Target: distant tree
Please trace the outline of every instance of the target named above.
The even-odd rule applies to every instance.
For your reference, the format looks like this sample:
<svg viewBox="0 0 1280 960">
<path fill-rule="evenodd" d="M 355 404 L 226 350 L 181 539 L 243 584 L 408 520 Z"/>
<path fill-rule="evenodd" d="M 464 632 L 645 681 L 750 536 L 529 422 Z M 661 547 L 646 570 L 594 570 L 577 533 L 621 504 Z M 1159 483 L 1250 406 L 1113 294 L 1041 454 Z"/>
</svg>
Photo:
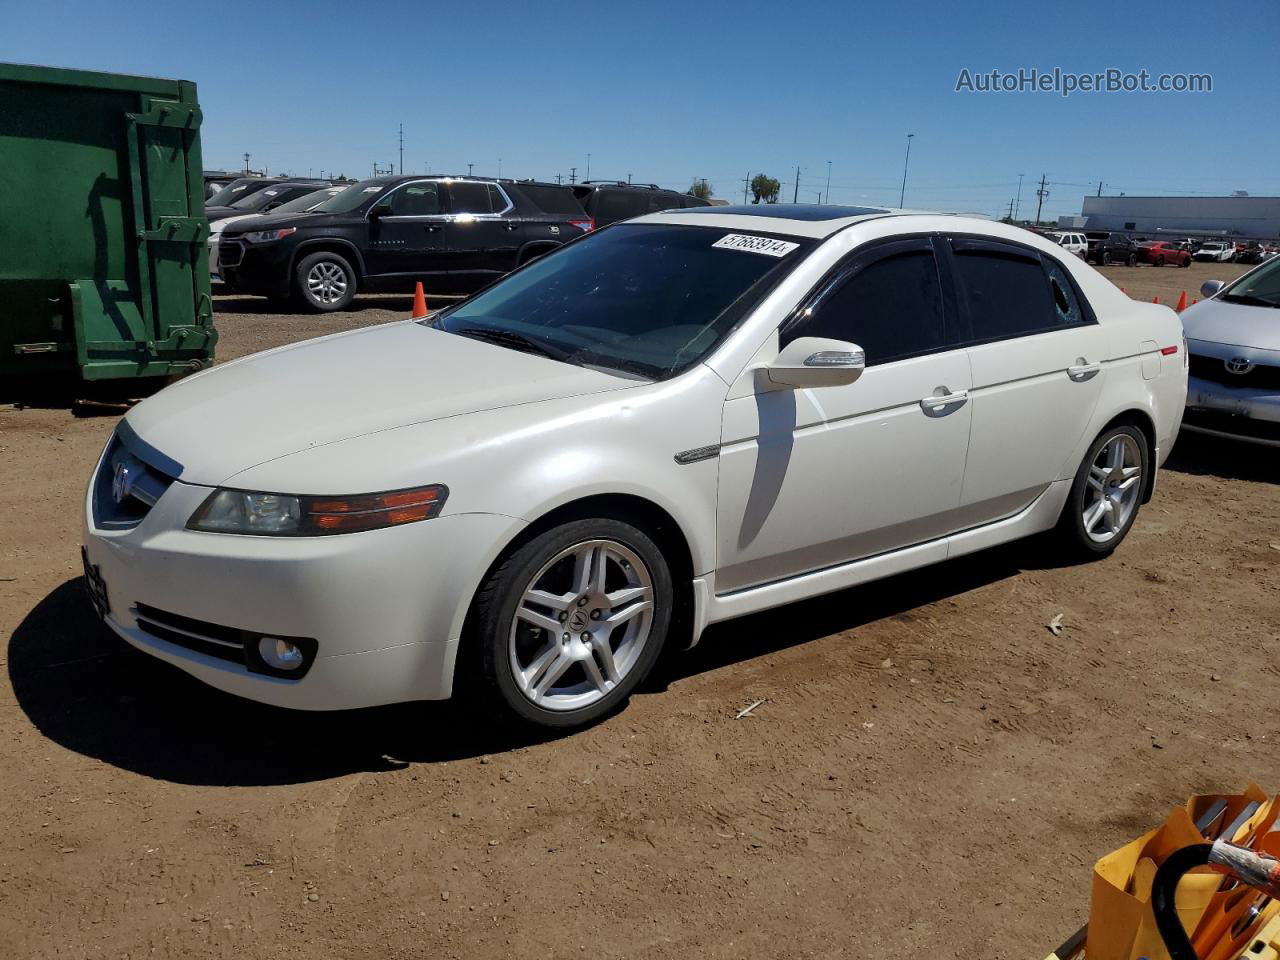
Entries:
<svg viewBox="0 0 1280 960">
<path fill-rule="evenodd" d="M 713 196 L 713 186 L 705 179 L 695 179 L 687 191 L 687 195 L 700 199 L 707 200 Z"/>
<path fill-rule="evenodd" d="M 758 204 L 762 202 L 771 204 L 777 202 L 781 186 L 780 181 L 762 173 L 753 177 L 750 186 L 753 196 L 753 203 Z"/>
</svg>

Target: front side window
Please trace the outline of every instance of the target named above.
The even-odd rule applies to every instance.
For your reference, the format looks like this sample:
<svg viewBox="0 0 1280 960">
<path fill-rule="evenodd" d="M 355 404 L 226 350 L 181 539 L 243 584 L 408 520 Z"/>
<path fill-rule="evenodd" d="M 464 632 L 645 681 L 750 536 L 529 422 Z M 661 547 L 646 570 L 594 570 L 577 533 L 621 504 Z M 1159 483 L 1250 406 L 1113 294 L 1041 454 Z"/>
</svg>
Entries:
<svg viewBox="0 0 1280 960">
<path fill-rule="evenodd" d="M 454 182 L 449 186 L 451 214 L 487 215 L 493 212 L 488 184 L 471 182 Z"/>
<path fill-rule="evenodd" d="M 969 321 L 972 341 L 981 342 L 1018 337 L 1060 325 L 1051 286 L 1039 259 L 1031 255 L 962 248 L 955 251 L 954 264 L 958 297 Z"/>
<path fill-rule="evenodd" d="M 440 213 L 441 209 L 439 190 L 439 184 L 432 182 L 409 183 L 391 194 L 389 200 L 393 216 L 432 216 Z"/>
<path fill-rule="evenodd" d="M 591 234 L 529 264 L 470 299 L 440 312 L 430 323 L 445 331 L 576 364 L 658 380 L 678 373 L 705 357 L 782 276 L 792 271 L 814 241 L 792 237 L 773 245 L 777 256 L 742 248 L 730 231 L 696 226 L 622 225 Z"/>
<path fill-rule="evenodd" d="M 806 335 L 854 342 L 865 351 L 868 366 L 939 350 L 946 344 L 942 296 L 934 256 L 928 244 L 853 266 L 850 273 L 825 290 L 783 334 L 783 345 Z"/>
</svg>

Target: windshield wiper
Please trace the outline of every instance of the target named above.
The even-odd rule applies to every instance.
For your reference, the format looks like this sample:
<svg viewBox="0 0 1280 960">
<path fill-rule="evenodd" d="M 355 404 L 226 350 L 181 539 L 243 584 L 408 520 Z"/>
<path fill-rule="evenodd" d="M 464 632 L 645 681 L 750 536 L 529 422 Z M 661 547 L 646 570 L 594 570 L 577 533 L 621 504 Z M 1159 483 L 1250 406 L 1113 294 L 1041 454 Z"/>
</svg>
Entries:
<svg viewBox="0 0 1280 960">
<path fill-rule="evenodd" d="M 1269 300 L 1248 294 L 1235 294 L 1229 293 L 1218 297 L 1222 301 L 1250 305 L 1276 308 L 1280 308 L 1280 303 Z"/>
<path fill-rule="evenodd" d="M 450 332 L 528 353 L 534 353 L 557 361 L 570 362 L 566 352 L 557 350 L 543 343 L 513 331 L 476 327 L 464 327 Z"/>
</svg>

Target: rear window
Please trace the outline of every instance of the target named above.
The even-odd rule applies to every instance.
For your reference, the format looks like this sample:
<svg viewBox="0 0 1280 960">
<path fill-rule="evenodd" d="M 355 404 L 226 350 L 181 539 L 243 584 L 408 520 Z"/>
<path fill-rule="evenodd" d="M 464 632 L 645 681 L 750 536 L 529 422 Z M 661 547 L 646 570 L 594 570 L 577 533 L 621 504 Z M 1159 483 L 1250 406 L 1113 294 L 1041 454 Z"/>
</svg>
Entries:
<svg viewBox="0 0 1280 960">
<path fill-rule="evenodd" d="M 516 185 L 516 189 L 544 212 L 574 218 L 586 217 L 586 212 L 571 189 L 563 186 L 521 183 Z"/>
<path fill-rule="evenodd" d="M 599 224 L 636 217 L 650 213 L 650 195 L 647 191 L 604 188 L 596 191 L 593 212 Z"/>
</svg>

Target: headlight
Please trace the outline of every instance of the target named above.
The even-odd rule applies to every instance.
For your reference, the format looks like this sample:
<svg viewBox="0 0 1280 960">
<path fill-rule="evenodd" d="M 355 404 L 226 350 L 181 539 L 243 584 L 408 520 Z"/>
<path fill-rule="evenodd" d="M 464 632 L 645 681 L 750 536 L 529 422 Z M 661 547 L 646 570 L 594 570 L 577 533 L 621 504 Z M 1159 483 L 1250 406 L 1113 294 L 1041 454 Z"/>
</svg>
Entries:
<svg viewBox="0 0 1280 960">
<path fill-rule="evenodd" d="M 273 230 L 247 232 L 242 235 L 244 240 L 250 243 L 263 243 L 278 240 L 288 236 L 296 232 L 296 228 L 282 228 Z"/>
<path fill-rule="evenodd" d="M 297 496 L 226 489 L 215 490 L 188 521 L 188 529 L 207 532 L 270 536 L 313 536 L 364 531 L 430 519 L 440 513 L 448 494 L 445 485 L 430 486 L 375 494 L 340 497 Z"/>
</svg>

